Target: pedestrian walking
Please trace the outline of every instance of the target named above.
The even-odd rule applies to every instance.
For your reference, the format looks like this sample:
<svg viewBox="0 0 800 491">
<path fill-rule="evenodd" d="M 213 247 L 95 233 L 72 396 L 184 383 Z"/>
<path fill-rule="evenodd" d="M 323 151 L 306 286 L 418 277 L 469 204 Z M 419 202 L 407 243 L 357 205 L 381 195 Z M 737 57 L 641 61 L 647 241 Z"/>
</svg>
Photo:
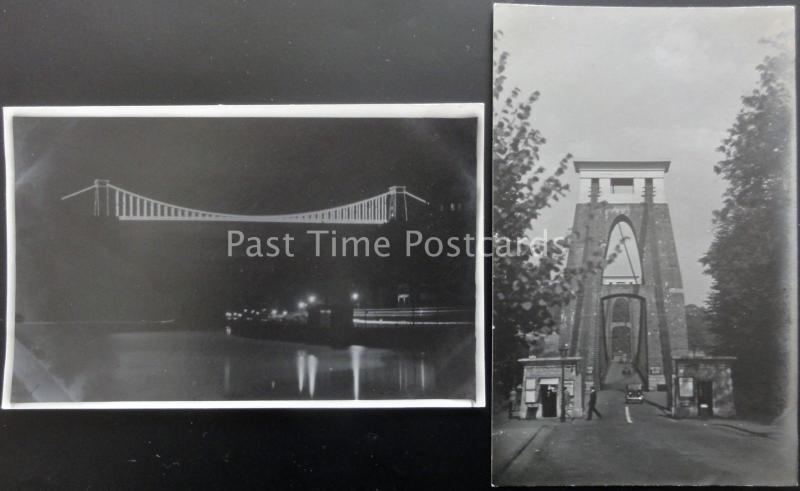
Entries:
<svg viewBox="0 0 800 491">
<path fill-rule="evenodd" d="M 593 386 L 590 391 L 589 403 L 588 418 L 586 419 L 591 420 L 592 418 L 592 413 L 596 413 L 598 417 L 602 419 L 602 416 L 596 408 L 597 396 L 596 390 Z"/>
</svg>

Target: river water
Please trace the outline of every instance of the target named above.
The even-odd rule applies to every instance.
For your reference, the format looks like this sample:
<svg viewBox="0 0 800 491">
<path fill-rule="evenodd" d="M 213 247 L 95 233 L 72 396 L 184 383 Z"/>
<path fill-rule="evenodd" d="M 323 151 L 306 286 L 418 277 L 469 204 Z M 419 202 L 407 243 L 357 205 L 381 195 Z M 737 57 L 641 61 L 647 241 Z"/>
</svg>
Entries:
<svg viewBox="0 0 800 491">
<path fill-rule="evenodd" d="M 426 347 L 426 351 L 405 351 L 358 346 L 338 347 L 244 338 L 228 335 L 224 329 L 200 331 L 153 327 L 143 330 L 122 329 L 98 325 L 88 326 L 19 324 L 16 328 L 15 374 L 12 395 L 12 402 L 122 401 L 287 400 L 422 399 L 437 398 L 474 399 L 474 339 L 463 339 L 448 345 Z M 49 378 L 62 390 L 44 390 L 39 387 L 51 382 Z"/>
</svg>

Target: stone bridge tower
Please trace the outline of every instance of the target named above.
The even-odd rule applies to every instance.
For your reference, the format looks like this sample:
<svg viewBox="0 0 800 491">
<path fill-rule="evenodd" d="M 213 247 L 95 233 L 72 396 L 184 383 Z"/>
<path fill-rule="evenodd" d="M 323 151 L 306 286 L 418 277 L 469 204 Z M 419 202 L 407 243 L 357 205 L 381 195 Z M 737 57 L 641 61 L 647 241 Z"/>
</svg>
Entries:
<svg viewBox="0 0 800 491">
<path fill-rule="evenodd" d="M 631 383 L 642 383 L 646 390 L 667 389 L 668 401 L 671 405 L 672 358 L 688 353 L 684 298 L 679 266 L 664 184 L 670 163 L 665 161 L 618 162 L 614 161 L 575 161 L 574 167 L 580 178 L 580 196 L 575 212 L 573 230 L 579 234 L 573 240 L 567 262 L 569 267 L 577 267 L 589 260 L 597 261 L 617 250 L 617 256 L 603 272 L 588 277 L 574 300 L 562 312 L 560 343 L 569 345 L 569 355 L 581 357 L 584 380 L 599 387 L 613 387 Z"/>
</svg>

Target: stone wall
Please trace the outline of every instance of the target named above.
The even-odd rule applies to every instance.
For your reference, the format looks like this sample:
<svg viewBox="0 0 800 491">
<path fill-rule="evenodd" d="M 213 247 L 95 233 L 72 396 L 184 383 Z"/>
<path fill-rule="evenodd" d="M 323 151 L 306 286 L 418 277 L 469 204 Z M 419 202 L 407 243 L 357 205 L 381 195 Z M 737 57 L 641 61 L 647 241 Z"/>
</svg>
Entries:
<svg viewBox="0 0 800 491">
<path fill-rule="evenodd" d="M 644 299 L 646 315 L 646 356 L 641 356 L 639 370 L 648 377 L 648 389 L 652 390 L 671 381 L 672 357 L 685 355 L 688 351 L 688 343 L 681 276 L 668 206 L 662 203 L 633 203 L 627 204 L 581 203 L 576 206 L 573 230 L 581 235 L 572 244 L 568 260 L 568 267 L 578 267 L 589 261 L 596 262 L 604 258 L 609 234 L 617 220 L 626 220 L 634 232 L 642 264 L 642 285 L 602 285 L 602 275 L 598 273 L 585 281 L 575 300 L 563 309 L 560 336 L 561 344 L 570 343 L 570 355 L 582 357 L 591 372 L 591 379 L 598 387 L 602 382 L 604 364 L 599 335 L 602 325 L 600 305 L 603 298 L 615 294 L 633 295 Z"/>
<path fill-rule="evenodd" d="M 520 418 L 525 420 L 534 403 L 533 396 L 526 388 L 538 393 L 539 389 L 539 381 L 546 378 L 551 379 L 558 379 L 560 383 L 562 372 L 562 358 L 531 358 L 520 360 L 523 371 L 523 387 L 520 408 Z M 579 361 L 574 358 L 566 358 L 564 362 L 564 376 L 566 385 L 572 388 L 572 407 L 570 413 L 571 417 L 582 417 L 583 411 L 584 390 L 583 377 L 579 368 Z M 559 388 L 557 403 L 557 417 L 561 412 L 561 391 Z M 537 417 L 542 417 L 540 408 Z"/>
<path fill-rule="evenodd" d="M 690 358 L 675 358 L 674 363 L 674 371 L 675 375 L 673 417 L 699 417 L 698 382 L 705 381 L 710 381 L 712 385 L 712 403 L 713 417 L 731 417 L 735 415 L 735 411 L 732 374 L 731 367 L 734 357 L 694 357 Z M 693 380 L 693 393 L 691 397 L 681 397 L 679 382 L 681 378 Z"/>
</svg>

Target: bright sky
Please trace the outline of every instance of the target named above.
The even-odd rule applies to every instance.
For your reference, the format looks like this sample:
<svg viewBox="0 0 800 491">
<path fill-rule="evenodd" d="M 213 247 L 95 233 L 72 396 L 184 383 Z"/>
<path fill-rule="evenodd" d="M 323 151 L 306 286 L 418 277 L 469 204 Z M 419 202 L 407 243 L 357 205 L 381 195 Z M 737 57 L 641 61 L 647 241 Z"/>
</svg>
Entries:
<svg viewBox="0 0 800 491">
<path fill-rule="evenodd" d="M 712 238 L 711 211 L 720 208 L 725 183 L 714 174 L 713 166 L 722 156 L 716 151 L 741 106 L 740 97 L 754 89 L 758 78 L 755 68 L 772 49 L 758 40 L 784 33 L 783 41 L 793 50 L 794 14 L 791 7 L 717 8 L 664 8 L 564 7 L 496 4 L 493 27 L 505 33 L 498 43 L 498 52 L 507 51 L 510 55 L 506 88 L 519 87 L 524 95 L 539 90 L 542 96 L 534 106 L 534 125 L 548 141 L 541 149 L 542 163 L 554 165 L 568 152 L 578 160 L 671 160 L 666 186 L 687 303 L 704 304 L 711 279 L 703 274 L 699 259 L 707 250 Z M 571 167 L 566 177 L 572 189 L 566 200 L 555 204 L 535 225 L 535 236 L 547 228 L 549 237 L 565 235 L 572 224 L 577 188 L 576 175 Z"/>
</svg>

